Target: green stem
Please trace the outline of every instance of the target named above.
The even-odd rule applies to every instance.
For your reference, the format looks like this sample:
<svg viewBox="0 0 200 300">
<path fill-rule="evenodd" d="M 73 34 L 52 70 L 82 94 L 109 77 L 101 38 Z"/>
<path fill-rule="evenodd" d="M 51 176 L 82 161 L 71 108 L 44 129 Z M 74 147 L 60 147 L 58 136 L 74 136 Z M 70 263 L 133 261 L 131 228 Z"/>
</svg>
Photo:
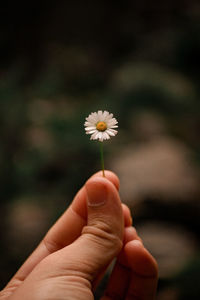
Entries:
<svg viewBox="0 0 200 300">
<path fill-rule="evenodd" d="M 105 174 L 104 170 L 105 170 L 104 166 L 104 162 L 103 147 L 103 142 L 100 142 L 100 151 L 101 161 L 101 165 L 102 169 L 103 177 L 105 177 Z"/>
</svg>

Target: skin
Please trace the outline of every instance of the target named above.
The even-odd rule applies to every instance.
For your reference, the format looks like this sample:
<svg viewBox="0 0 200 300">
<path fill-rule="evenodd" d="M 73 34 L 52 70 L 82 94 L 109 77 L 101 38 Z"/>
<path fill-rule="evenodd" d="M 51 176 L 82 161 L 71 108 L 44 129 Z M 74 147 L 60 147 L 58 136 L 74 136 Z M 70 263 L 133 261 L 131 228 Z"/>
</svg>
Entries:
<svg viewBox="0 0 200 300">
<path fill-rule="evenodd" d="M 105 171 L 105 177 L 102 177 L 102 172 L 98 172 L 89 179 L 76 195 L 72 203 L 69 207 L 48 232 L 44 238 L 35 250 L 21 267 L 4 289 L 0 293 L 0 300 L 17 300 L 21 299 L 38 300 L 86 299 L 90 300 L 94 299 L 93 292 L 111 262 L 117 258 L 106 288 L 104 295 L 101 300 L 135 299 L 147 300 L 151 300 L 155 299 L 158 275 L 158 269 L 156 261 L 144 246 L 134 227 L 132 225 L 132 220 L 129 208 L 125 205 L 121 203 L 118 191 L 119 189 L 119 180 L 115 174 L 109 171 Z"/>
</svg>

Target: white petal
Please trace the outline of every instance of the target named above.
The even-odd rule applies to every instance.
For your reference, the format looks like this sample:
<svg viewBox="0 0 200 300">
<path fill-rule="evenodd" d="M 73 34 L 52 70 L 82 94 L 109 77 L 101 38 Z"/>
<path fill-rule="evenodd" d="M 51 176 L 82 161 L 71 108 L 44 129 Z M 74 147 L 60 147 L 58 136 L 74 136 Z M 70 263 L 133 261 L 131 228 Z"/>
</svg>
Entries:
<svg viewBox="0 0 200 300">
<path fill-rule="evenodd" d="M 107 111 L 105 111 L 103 112 L 102 121 L 105 121 L 106 119 L 109 114 L 109 112 Z"/>
<path fill-rule="evenodd" d="M 118 128 L 118 125 L 116 124 L 107 124 L 107 128 Z"/>
<path fill-rule="evenodd" d="M 118 124 L 117 120 L 115 118 L 111 118 L 113 119 L 107 121 L 108 126 L 110 126 Z"/>
<path fill-rule="evenodd" d="M 113 118 L 113 114 L 108 114 L 105 119 L 105 122 L 107 122 Z"/>
<path fill-rule="evenodd" d="M 84 126 L 94 126 L 94 123 L 86 121 L 84 124 Z"/>
<path fill-rule="evenodd" d="M 95 130 L 97 129 L 86 132 L 86 134 L 92 134 L 98 130 Z"/>
<path fill-rule="evenodd" d="M 97 139 L 98 131 L 97 131 L 91 135 L 90 139 L 92 140 L 96 140 Z"/>
<path fill-rule="evenodd" d="M 99 141 L 101 141 L 106 140 L 105 132 L 101 132 L 99 136 Z"/>
<path fill-rule="evenodd" d="M 89 116 L 86 120 L 91 123 L 94 124 L 97 122 L 97 118 L 92 116 Z"/>
<path fill-rule="evenodd" d="M 92 114 L 91 112 L 91 116 L 95 118 L 98 117 L 98 113 L 97 112 L 93 112 Z"/>
<path fill-rule="evenodd" d="M 98 139 L 99 137 L 99 133 L 98 130 L 95 136 L 95 139 Z"/>
<path fill-rule="evenodd" d="M 110 139 L 110 137 L 106 131 L 104 132 L 103 133 L 103 137 L 105 140 Z"/>
<path fill-rule="evenodd" d="M 92 113 L 85 119 L 89 122 L 92 122 L 93 124 L 97 122 L 98 120 L 98 116 L 96 112 Z"/>
<path fill-rule="evenodd" d="M 100 131 L 97 136 L 98 136 L 99 140 L 102 139 L 103 135 L 102 131 L 101 133 Z"/>
<path fill-rule="evenodd" d="M 112 132 L 108 130 L 107 129 L 107 133 L 111 136 L 115 136 L 116 135 Z"/>
<path fill-rule="evenodd" d="M 86 127 L 85 130 L 88 131 L 96 129 L 96 126 L 92 126 L 90 127 Z"/>
<path fill-rule="evenodd" d="M 113 129 L 107 129 L 106 132 L 111 136 L 115 136 L 117 133 L 117 131 Z"/>
<path fill-rule="evenodd" d="M 91 123 L 89 124 L 94 124 L 95 122 L 95 120 L 90 116 L 86 118 L 86 122 Z"/>
<path fill-rule="evenodd" d="M 108 129 L 111 131 L 116 135 L 118 132 L 119 131 L 112 129 Z"/>
<path fill-rule="evenodd" d="M 103 113 L 100 109 L 97 114 L 98 114 L 98 121 L 102 121 L 102 117 Z"/>
</svg>

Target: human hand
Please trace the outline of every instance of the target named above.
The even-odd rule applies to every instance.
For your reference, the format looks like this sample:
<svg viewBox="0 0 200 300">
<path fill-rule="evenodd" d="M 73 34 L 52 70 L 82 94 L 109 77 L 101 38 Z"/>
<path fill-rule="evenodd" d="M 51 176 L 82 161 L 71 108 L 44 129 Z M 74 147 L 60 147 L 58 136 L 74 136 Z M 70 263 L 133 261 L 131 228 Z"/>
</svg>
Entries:
<svg viewBox="0 0 200 300">
<path fill-rule="evenodd" d="M 93 292 L 109 265 L 116 256 L 117 258 L 114 268 L 110 276 L 106 290 L 102 300 L 129 299 L 138 299 L 151 300 L 155 299 L 158 272 L 156 261 L 144 247 L 134 228 L 132 226 L 130 212 L 127 206 L 121 204 L 118 192 L 119 184 L 119 180 L 112 172 L 106 171 L 105 174 L 106 177 L 102 177 L 100 172 L 91 177 L 76 195 L 71 205 L 48 232 L 45 237 L 36 249 L 18 271 L 8 284 L 0 293 L 0 300 L 17 300 L 25 299 L 29 300 L 86 299 L 94 299 Z"/>
</svg>

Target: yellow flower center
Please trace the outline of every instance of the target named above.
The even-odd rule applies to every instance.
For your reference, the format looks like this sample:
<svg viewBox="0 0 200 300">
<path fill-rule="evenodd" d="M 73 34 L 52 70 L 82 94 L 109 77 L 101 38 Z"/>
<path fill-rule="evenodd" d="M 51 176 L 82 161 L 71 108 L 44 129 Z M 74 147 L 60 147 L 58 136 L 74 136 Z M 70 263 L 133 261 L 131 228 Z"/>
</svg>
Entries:
<svg viewBox="0 0 200 300">
<path fill-rule="evenodd" d="M 99 131 L 105 131 L 107 128 L 107 124 L 104 122 L 98 122 L 96 125 L 96 129 Z"/>
</svg>

